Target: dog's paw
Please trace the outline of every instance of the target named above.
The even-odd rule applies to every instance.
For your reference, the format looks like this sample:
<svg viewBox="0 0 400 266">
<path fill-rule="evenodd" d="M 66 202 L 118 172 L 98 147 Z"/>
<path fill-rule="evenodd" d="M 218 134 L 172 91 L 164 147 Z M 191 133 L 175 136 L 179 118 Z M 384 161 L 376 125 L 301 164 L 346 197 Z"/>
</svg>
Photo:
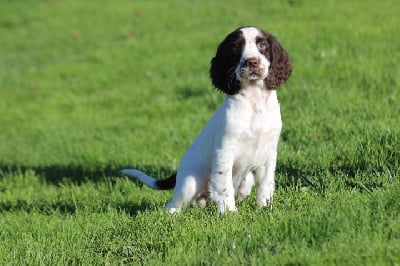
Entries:
<svg viewBox="0 0 400 266">
<path fill-rule="evenodd" d="M 217 203 L 217 207 L 218 213 L 222 215 L 223 214 L 227 212 L 236 213 L 238 211 L 235 205 L 236 204 L 229 204 L 229 205 L 224 203 L 224 202 L 220 203 Z"/>
<path fill-rule="evenodd" d="M 200 197 L 192 201 L 192 205 L 195 206 L 205 207 L 207 205 L 207 201 L 206 197 Z"/>
<path fill-rule="evenodd" d="M 273 199 L 272 194 L 270 197 L 262 196 L 258 196 L 257 199 L 257 204 L 261 207 L 270 207 L 272 210 L 272 205 Z"/>
<path fill-rule="evenodd" d="M 236 197 L 239 202 L 244 201 L 242 200 L 246 199 L 249 194 L 240 193 L 238 192 Z"/>
<path fill-rule="evenodd" d="M 172 201 L 168 203 L 166 207 L 167 212 L 171 214 L 176 214 L 180 212 L 182 208 L 183 207 L 175 202 Z"/>
<path fill-rule="evenodd" d="M 172 208 L 174 207 L 168 208 L 167 206 L 167 212 L 171 214 L 176 214 L 180 213 L 181 209 L 179 208 Z"/>
</svg>

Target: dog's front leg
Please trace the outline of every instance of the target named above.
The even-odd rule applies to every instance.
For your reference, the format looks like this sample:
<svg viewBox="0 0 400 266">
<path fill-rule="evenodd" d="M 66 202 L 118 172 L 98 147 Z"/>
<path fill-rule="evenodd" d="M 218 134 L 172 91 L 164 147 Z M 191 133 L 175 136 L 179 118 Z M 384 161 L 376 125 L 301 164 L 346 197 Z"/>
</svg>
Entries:
<svg viewBox="0 0 400 266">
<path fill-rule="evenodd" d="M 277 152 L 275 151 L 269 153 L 268 159 L 265 165 L 258 167 L 255 172 L 256 180 L 258 184 L 257 204 L 262 207 L 267 206 L 271 206 L 272 208 L 273 195 L 275 188 L 275 177 L 274 179 L 277 157 Z"/>
<path fill-rule="evenodd" d="M 214 160 L 213 160 L 210 178 L 209 186 L 210 197 L 217 205 L 218 213 L 223 214 L 227 210 L 233 212 L 237 211 L 235 204 L 233 182 L 232 177 L 233 157 L 233 153 L 222 149 L 216 151 L 214 155 Z"/>
</svg>

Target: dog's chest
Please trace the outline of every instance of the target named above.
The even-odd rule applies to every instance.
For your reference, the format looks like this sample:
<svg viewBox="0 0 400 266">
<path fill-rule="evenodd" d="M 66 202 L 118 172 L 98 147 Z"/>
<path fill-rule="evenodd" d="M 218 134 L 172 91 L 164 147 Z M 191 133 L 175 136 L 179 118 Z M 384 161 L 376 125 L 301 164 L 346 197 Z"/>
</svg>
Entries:
<svg viewBox="0 0 400 266">
<path fill-rule="evenodd" d="M 277 148 L 277 145 L 281 128 L 281 120 L 279 104 L 275 94 L 267 98 L 265 95 L 256 95 L 256 97 L 249 97 L 248 99 L 249 105 L 241 111 L 244 112 L 241 131 L 238 137 L 238 145 L 235 158 L 234 167 L 240 172 L 245 172 L 253 170 L 258 166 L 263 165 L 266 161 L 268 157 L 268 152 Z"/>
<path fill-rule="evenodd" d="M 278 126 L 272 114 L 268 114 L 264 108 L 260 108 L 260 110 L 255 110 L 251 117 L 251 122 L 246 125 L 239 136 L 238 143 L 238 148 L 237 153 L 238 159 L 245 161 L 256 161 L 261 160 L 265 157 L 264 155 L 268 148 L 269 144 L 273 139 L 275 134 L 274 133 Z"/>
</svg>

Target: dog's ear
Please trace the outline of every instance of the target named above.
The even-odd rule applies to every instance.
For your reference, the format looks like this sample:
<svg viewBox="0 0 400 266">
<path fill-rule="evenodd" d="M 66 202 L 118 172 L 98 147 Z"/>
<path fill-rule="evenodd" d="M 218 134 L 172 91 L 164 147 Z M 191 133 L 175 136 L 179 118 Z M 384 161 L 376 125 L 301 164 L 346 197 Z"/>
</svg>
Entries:
<svg viewBox="0 0 400 266">
<path fill-rule="evenodd" d="M 210 75 L 211 81 L 215 88 L 229 95 L 237 94 L 240 90 L 240 83 L 236 76 L 235 72 L 235 68 L 239 62 L 244 41 L 239 30 L 235 30 L 235 31 L 227 35 L 225 39 L 219 44 L 215 57 L 211 59 Z"/>
<path fill-rule="evenodd" d="M 289 78 L 291 74 L 292 70 L 291 61 L 286 51 L 282 47 L 275 37 L 265 32 L 263 33 L 267 36 L 267 40 L 269 44 L 270 53 L 269 57 L 271 62 L 268 75 L 265 82 L 267 89 L 275 90 Z"/>
</svg>

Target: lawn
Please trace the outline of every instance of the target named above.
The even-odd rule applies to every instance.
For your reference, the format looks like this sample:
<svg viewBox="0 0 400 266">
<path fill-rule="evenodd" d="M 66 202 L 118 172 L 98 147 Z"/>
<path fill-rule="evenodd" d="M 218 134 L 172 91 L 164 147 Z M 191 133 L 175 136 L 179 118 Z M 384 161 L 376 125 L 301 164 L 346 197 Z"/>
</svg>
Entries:
<svg viewBox="0 0 400 266">
<path fill-rule="evenodd" d="M 310 0 L 272 1 L 155 1 L 3 0 L 0 6 L 0 265 L 57 265 L 140 264 L 159 265 L 400 265 L 400 66 L 399 4 L 395 0 L 315 1 Z M 284 125 L 279 146 L 276 177 L 277 185 L 273 208 L 259 209 L 255 203 L 255 191 L 244 201 L 238 204 L 239 213 L 219 216 L 213 203 L 204 208 L 188 208 L 178 215 L 172 216 L 164 212 L 165 203 L 171 198 L 171 192 L 153 191 L 119 174 L 118 170 L 125 167 L 139 168 L 162 179 L 175 171 L 182 155 L 222 101 L 223 95 L 212 88 L 209 78 L 209 64 L 220 41 L 231 31 L 241 25 L 255 25 L 275 34 L 292 58 L 293 75 L 278 93 Z"/>
</svg>

